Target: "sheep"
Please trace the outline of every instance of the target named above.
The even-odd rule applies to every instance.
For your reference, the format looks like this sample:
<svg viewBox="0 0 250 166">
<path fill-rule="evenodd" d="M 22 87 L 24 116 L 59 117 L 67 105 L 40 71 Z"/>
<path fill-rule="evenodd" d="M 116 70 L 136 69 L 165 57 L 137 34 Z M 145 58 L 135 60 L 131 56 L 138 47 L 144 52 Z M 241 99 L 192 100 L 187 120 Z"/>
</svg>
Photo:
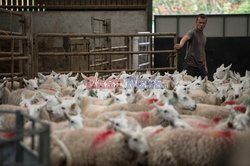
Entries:
<svg viewBox="0 0 250 166">
<path fill-rule="evenodd" d="M 160 132 L 157 136 L 148 138 L 149 143 L 152 148 L 150 149 L 147 160 L 149 165 L 156 166 L 168 165 L 172 165 L 177 166 L 177 165 L 186 166 L 201 166 L 208 165 L 210 166 L 223 165 L 226 158 L 226 152 L 232 148 L 235 140 L 238 136 L 238 132 L 231 130 L 209 130 L 187 129 L 171 129 L 167 128 Z"/>
<path fill-rule="evenodd" d="M 0 84 L 0 103 L 4 103 L 2 104 L 7 103 L 7 98 L 6 91 L 9 92 L 9 88 L 8 90 L 6 86 L 7 85 L 7 81 L 4 81 L 4 82 Z"/>
<path fill-rule="evenodd" d="M 65 145 L 71 154 L 72 158 L 72 165 L 86 165 L 84 166 L 93 165 L 99 166 L 108 165 L 115 165 L 132 166 L 137 164 L 138 160 L 140 155 L 146 155 L 149 149 L 146 139 L 141 130 L 135 131 L 124 130 L 120 129 L 118 133 L 111 130 L 106 130 L 94 128 L 84 128 L 78 130 L 56 133 L 55 134 Z M 52 160 L 55 158 L 51 158 L 53 163 L 56 162 Z M 53 147 L 51 150 L 53 154 Z"/>
<path fill-rule="evenodd" d="M 241 138 L 237 140 L 236 145 L 229 157 L 228 160 L 227 166 L 245 166 L 249 165 L 250 161 L 249 154 L 250 145 L 249 143 L 250 137 L 250 133 L 248 130 Z"/>
<path fill-rule="evenodd" d="M 220 79 L 227 78 L 230 76 L 229 73 L 230 67 L 231 69 L 232 64 L 228 65 L 230 66 L 224 67 L 224 64 L 223 64 L 218 68 L 217 68 L 215 73 L 213 75 L 214 80 Z"/>
<path fill-rule="evenodd" d="M 21 111 L 23 113 L 28 113 L 28 112 L 27 108 L 25 108 L 18 106 L 10 105 L 6 104 L 2 104 L 1 106 L 0 104 L 0 129 L 13 130 L 16 126 L 16 118 L 15 114 L 1 113 L 1 111 L 7 111 L 12 112 Z"/>
<path fill-rule="evenodd" d="M 217 94 L 211 93 L 207 93 L 201 90 L 191 90 L 190 92 L 189 90 L 188 96 L 189 96 L 197 103 L 209 104 L 214 105 L 220 105 L 222 104 L 222 100 L 220 98 L 216 98 L 219 96 Z"/>
<path fill-rule="evenodd" d="M 177 110 L 180 114 L 195 115 L 204 117 L 209 119 L 213 119 L 215 117 L 222 118 L 220 119 L 228 118 L 228 117 L 230 113 L 228 108 L 224 106 L 220 106 L 205 104 L 200 104 L 198 103 L 195 111 L 191 111 L 182 109 Z"/>
<path fill-rule="evenodd" d="M 249 129 L 250 125 L 250 98 L 246 100 L 245 103 L 247 108 L 246 109 L 245 113 L 235 113 L 233 117 L 232 127 L 235 129 L 240 130 L 244 130 Z"/>
<path fill-rule="evenodd" d="M 35 91 L 27 89 L 18 89 L 11 92 L 6 89 L 6 94 L 5 94 L 8 99 L 7 100 L 7 104 L 18 105 L 20 104 L 21 100 L 21 95 L 24 95 L 26 99 L 27 98 L 31 98 L 35 93 L 36 95 L 37 91 Z"/>
<path fill-rule="evenodd" d="M 169 125 L 170 121 L 169 119 L 175 119 L 173 118 L 168 118 L 171 117 L 178 117 L 179 115 L 177 111 L 175 110 L 173 106 L 166 103 L 166 104 L 162 106 L 154 105 L 156 108 L 157 109 L 152 109 L 151 111 L 139 112 L 119 111 L 108 112 L 100 114 L 96 119 L 97 120 L 102 121 L 106 121 L 108 116 L 108 118 L 117 117 L 121 113 L 125 113 L 128 117 L 132 117 L 138 121 L 142 127 L 149 126 L 162 125 L 164 126 Z M 179 122 L 181 121 L 178 121 L 179 125 L 180 124 Z"/>
<path fill-rule="evenodd" d="M 26 80 L 24 77 L 23 80 L 25 84 L 27 89 L 32 90 L 37 90 L 38 88 L 38 82 L 36 77 L 33 79 Z"/>
<path fill-rule="evenodd" d="M 52 78 L 47 78 L 47 80 L 40 85 L 39 86 L 38 88 L 39 90 L 40 91 L 47 94 L 55 94 L 59 92 L 61 92 L 61 88 L 59 84 L 55 82 Z"/>
</svg>

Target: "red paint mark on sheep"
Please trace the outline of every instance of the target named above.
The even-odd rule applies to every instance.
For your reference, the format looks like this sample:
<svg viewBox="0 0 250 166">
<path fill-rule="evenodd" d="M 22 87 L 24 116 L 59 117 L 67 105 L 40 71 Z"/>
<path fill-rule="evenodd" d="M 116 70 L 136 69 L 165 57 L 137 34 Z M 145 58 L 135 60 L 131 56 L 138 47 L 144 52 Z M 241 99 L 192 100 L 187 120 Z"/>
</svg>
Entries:
<svg viewBox="0 0 250 166">
<path fill-rule="evenodd" d="M 4 132 L 6 133 L 1 133 L 0 136 L 1 138 L 6 139 L 11 139 L 17 136 L 15 135 L 17 134 L 10 132 Z"/>
<path fill-rule="evenodd" d="M 213 127 L 213 125 L 204 123 L 198 123 L 197 127 L 201 129 L 205 129 Z"/>
<path fill-rule="evenodd" d="M 236 103 L 236 101 L 234 100 L 230 100 L 225 102 L 224 101 L 224 105 L 235 105 Z"/>
<path fill-rule="evenodd" d="M 237 105 L 239 106 L 235 106 L 234 108 L 237 112 L 238 111 L 242 113 L 245 113 L 246 109 L 246 107 L 244 106 Z"/>
<path fill-rule="evenodd" d="M 149 122 L 150 117 L 150 113 L 148 112 L 141 112 L 140 115 L 144 124 L 148 124 Z"/>
<path fill-rule="evenodd" d="M 154 98 L 150 98 L 146 100 L 146 103 L 149 105 L 154 104 L 152 103 L 158 102 L 158 99 Z"/>
<path fill-rule="evenodd" d="M 107 131 L 102 132 L 98 134 L 97 134 L 92 143 L 92 147 L 95 147 L 105 142 L 109 137 L 115 133 L 115 132 L 111 130 L 107 130 Z"/>
<path fill-rule="evenodd" d="M 214 124 L 218 124 L 221 120 L 221 118 L 219 117 L 214 117 L 212 120 L 213 125 Z"/>
<path fill-rule="evenodd" d="M 160 128 L 158 129 L 151 134 L 150 136 L 152 137 L 158 134 L 164 130 L 164 128 Z"/>
<path fill-rule="evenodd" d="M 229 143 L 233 141 L 233 140 L 236 136 L 236 133 L 230 130 L 223 130 L 221 131 L 214 131 L 210 134 L 213 134 L 211 135 L 218 138 L 222 138 Z"/>
</svg>

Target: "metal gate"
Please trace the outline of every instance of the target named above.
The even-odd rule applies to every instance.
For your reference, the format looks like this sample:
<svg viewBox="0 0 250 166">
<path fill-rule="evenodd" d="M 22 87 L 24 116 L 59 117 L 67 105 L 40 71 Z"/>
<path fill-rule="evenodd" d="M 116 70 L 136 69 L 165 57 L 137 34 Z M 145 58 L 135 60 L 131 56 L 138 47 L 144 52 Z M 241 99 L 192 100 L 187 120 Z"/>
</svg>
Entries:
<svg viewBox="0 0 250 166">
<path fill-rule="evenodd" d="M 136 70 L 137 71 L 148 71 L 146 70 L 155 71 L 162 71 L 177 70 L 177 65 L 176 67 L 177 61 L 176 57 L 177 53 L 176 50 L 154 50 L 153 41 L 156 36 L 157 37 L 173 38 L 175 42 L 173 44 L 177 42 L 175 33 L 158 33 L 124 34 L 88 34 L 80 33 L 82 34 L 76 33 L 39 33 L 35 35 L 35 40 L 37 43 L 40 39 L 45 38 L 50 38 L 54 37 L 59 38 L 63 38 L 67 37 L 72 38 L 83 38 L 90 41 L 90 43 L 93 43 L 95 39 L 100 38 L 108 38 L 111 42 L 109 49 L 104 48 L 97 51 L 92 49 L 88 51 L 76 52 L 63 52 L 47 51 L 49 52 L 44 51 L 40 51 L 38 45 L 40 44 L 36 43 L 36 51 L 34 55 L 36 60 L 37 61 L 33 63 L 37 65 L 36 66 L 35 75 L 38 71 L 45 73 L 50 73 L 50 71 L 42 71 L 37 64 L 39 63 L 38 59 L 45 57 L 51 58 L 57 56 L 57 57 L 70 56 L 86 56 L 90 57 L 89 59 L 94 56 L 101 55 L 105 56 L 110 57 L 108 62 L 100 63 L 96 61 L 94 65 L 103 65 L 103 63 L 108 63 L 110 67 L 109 69 L 101 69 L 95 70 L 91 69 L 83 71 L 84 70 L 75 70 L 71 72 L 76 73 L 82 72 L 86 74 L 91 74 L 97 72 L 104 74 L 109 73 L 119 72 L 123 70 L 131 72 Z M 147 68 L 143 68 L 137 69 L 133 68 L 133 57 L 139 54 L 150 55 L 150 57 L 156 56 L 158 53 L 164 54 L 168 57 L 169 61 L 168 67 L 160 68 L 154 68 L 153 63 L 153 59 L 150 59 L 149 64 Z M 145 37 L 152 41 L 148 43 L 150 43 L 149 50 L 142 50 L 134 51 L 133 46 L 135 37 Z M 121 55 L 126 58 L 115 60 L 109 60 L 114 56 Z M 120 61 L 126 61 L 126 66 L 115 65 Z M 70 71 L 63 69 L 65 70 L 56 70 L 59 72 L 65 73 Z M 92 62 L 88 61 L 88 66 L 93 65 Z"/>
<path fill-rule="evenodd" d="M 0 79 L 5 78 L 12 81 L 17 80 L 21 80 L 22 78 L 26 78 L 31 76 L 31 64 L 32 38 L 30 34 L 29 24 L 29 18 L 24 16 L 24 14 L 16 12 L 0 9 L 0 15 L 6 15 L 9 19 L 9 25 L 5 25 L 5 27 L 0 27 L 0 70 L 2 71 L 0 74 Z M 12 26 L 14 23 L 19 25 L 15 32 Z"/>
</svg>

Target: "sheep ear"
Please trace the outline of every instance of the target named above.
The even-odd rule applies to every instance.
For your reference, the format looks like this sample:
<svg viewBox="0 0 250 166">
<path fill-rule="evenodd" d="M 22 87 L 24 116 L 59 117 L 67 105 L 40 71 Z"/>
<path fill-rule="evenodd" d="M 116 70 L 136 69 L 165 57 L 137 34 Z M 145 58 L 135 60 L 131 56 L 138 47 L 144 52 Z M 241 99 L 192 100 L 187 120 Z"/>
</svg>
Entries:
<svg viewBox="0 0 250 166">
<path fill-rule="evenodd" d="M 5 87 L 8 81 L 6 79 L 0 86 L 1 88 Z"/>
<path fill-rule="evenodd" d="M 48 104 L 45 102 L 43 103 L 38 106 L 38 110 L 40 110 Z"/>
<path fill-rule="evenodd" d="M 64 116 L 69 122 L 71 120 L 70 116 L 65 112 L 64 111 Z"/>
<path fill-rule="evenodd" d="M 72 111 L 76 109 L 76 103 L 74 103 L 70 106 L 70 110 L 72 110 Z"/>
<path fill-rule="evenodd" d="M 69 77 L 72 75 L 72 72 L 71 72 L 66 75 Z"/>
<path fill-rule="evenodd" d="M 37 74 L 39 78 L 44 79 L 45 77 L 42 73 L 38 72 Z"/>
<path fill-rule="evenodd" d="M 161 108 L 158 104 L 154 103 L 153 102 L 153 106 L 159 111 L 161 111 Z"/>
<path fill-rule="evenodd" d="M 97 71 L 95 74 L 96 79 L 97 78 L 99 77 L 99 73 Z"/>
<path fill-rule="evenodd" d="M 27 81 L 24 77 L 23 80 L 24 82 L 27 86 L 28 81 L 28 79 Z"/>
<path fill-rule="evenodd" d="M 226 69 L 230 69 L 232 65 L 231 63 L 227 68 L 226 66 Z"/>
<path fill-rule="evenodd" d="M 60 105 L 62 103 L 62 99 L 56 95 L 55 96 L 59 103 Z"/>
<path fill-rule="evenodd" d="M 77 79 L 79 75 L 79 74 L 78 72 L 74 78 Z"/>
<path fill-rule="evenodd" d="M 87 76 L 82 73 L 81 74 L 82 78 L 86 80 L 87 78 Z"/>
<path fill-rule="evenodd" d="M 176 92 L 173 92 L 173 97 L 176 99 L 178 99 L 178 96 Z"/>
<path fill-rule="evenodd" d="M 119 127 L 116 127 L 117 131 L 123 134 L 125 137 L 130 138 L 131 136 L 131 132 L 127 129 L 123 129 Z"/>
</svg>

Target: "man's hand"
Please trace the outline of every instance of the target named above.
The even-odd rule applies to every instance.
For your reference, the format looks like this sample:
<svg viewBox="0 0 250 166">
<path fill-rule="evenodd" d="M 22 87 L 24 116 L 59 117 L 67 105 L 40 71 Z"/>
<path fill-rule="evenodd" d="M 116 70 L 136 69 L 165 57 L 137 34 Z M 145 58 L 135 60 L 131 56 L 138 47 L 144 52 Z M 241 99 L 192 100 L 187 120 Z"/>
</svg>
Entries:
<svg viewBox="0 0 250 166">
<path fill-rule="evenodd" d="M 177 50 L 182 48 L 182 45 L 181 44 L 177 44 L 173 47 L 176 49 L 177 49 Z"/>
</svg>

